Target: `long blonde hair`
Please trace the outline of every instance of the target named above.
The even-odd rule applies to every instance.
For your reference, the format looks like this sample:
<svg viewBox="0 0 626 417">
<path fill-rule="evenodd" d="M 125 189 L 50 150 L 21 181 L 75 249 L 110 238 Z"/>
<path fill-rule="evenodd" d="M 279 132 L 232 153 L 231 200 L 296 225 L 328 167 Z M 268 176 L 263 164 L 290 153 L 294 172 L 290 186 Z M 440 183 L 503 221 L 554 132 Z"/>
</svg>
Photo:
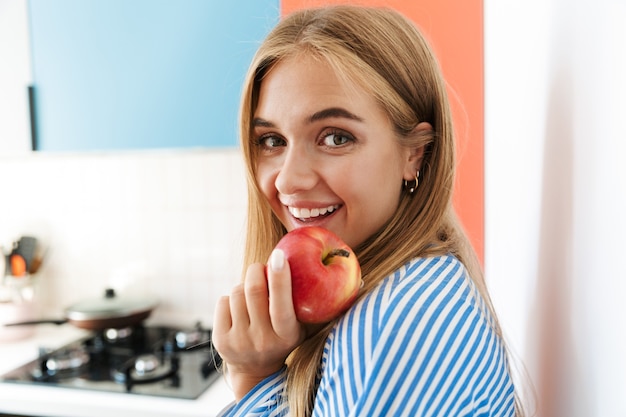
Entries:
<svg viewBox="0 0 626 417">
<path fill-rule="evenodd" d="M 252 144 L 252 121 L 258 101 L 259 89 L 264 76 L 280 60 L 304 53 L 329 63 L 341 77 L 345 77 L 371 93 L 388 115 L 403 146 L 414 147 L 426 145 L 420 173 L 419 189 L 413 194 L 403 191 L 396 211 L 388 223 L 354 250 L 360 260 L 364 283 L 364 295 L 390 273 L 414 257 L 452 253 L 465 265 L 492 314 L 496 333 L 501 334 L 476 255 L 456 217 L 452 204 L 455 167 L 455 144 L 446 86 L 437 61 L 426 41 L 417 28 L 399 13 L 389 9 L 342 5 L 297 11 L 286 17 L 271 31 L 256 53 L 245 80 L 240 111 L 240 136 L 248 175 L 248 216 L 246 249 L 244 255 L 244 266 L 256 262 L 266 262 L 273 248 L 286 231 L 272 211 L 256 182 L 256 148 Z M 292 352 L 288 359 L 287 395 L 291 415 L 298 417 L 310 416 L 315 394 L 317 377 L 324 343 L 334 323 L 329 323 Z M 434 130 L 421 135 L 410 134 L 420 122 L 429 122 Z"/>
</svg>

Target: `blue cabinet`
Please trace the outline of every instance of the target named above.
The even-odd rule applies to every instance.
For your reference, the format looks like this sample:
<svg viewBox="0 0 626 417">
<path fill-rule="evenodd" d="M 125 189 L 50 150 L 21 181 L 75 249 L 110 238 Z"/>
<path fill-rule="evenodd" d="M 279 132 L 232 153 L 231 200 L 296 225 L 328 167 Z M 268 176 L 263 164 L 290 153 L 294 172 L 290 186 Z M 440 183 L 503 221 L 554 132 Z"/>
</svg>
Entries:
<svg viewBox="0 0 626 417">
<path fill-rule="evenodd" d="M 65 151 L 213 147 L 237 146 L 237 120 L 241 86 L 249 63 L 259 43 L 280 17 L 278 0 L 40 0 L 29 0 L 34 91 L 34 111 L 37 129 L 37 149 L 45 151 Z"/>
</svg>

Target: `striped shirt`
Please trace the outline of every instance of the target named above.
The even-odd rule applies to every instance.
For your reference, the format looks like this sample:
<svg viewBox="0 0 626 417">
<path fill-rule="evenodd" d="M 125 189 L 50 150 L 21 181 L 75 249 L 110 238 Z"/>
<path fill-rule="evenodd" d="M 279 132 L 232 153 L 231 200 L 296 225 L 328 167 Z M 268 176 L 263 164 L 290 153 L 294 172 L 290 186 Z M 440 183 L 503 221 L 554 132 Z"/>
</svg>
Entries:
<svg viewBox="0 0 626 417">
<path fill-rule="evenodd" d="M 493 330 L 493 319 L 462 264 L 452 256 L 414 259 L 387 277 L 372 291 L 353 306 L 336 324 L 325 343 L 320 372 L 321 377 L 313 408 L 313 417 L 347 416 L 515 416 L 514 391 L 502 342 Z M 267 378 L 250 391 L 244 398 L 223 410 L 220 416 L 236 417 L 249 416 L 269 417 L 289 415 L 288 403 L 283 400 L 286 376 L 284 370 Z"/>
</svg>

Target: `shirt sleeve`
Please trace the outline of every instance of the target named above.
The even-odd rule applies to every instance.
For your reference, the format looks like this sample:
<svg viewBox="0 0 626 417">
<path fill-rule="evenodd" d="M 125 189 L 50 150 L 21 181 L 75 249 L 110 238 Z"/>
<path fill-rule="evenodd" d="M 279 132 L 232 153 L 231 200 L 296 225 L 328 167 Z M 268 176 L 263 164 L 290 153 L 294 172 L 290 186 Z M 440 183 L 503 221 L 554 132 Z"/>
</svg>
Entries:
<svg viewBox="0 0 626 417">
<path fill-rule="evenodd" d="M 397 272 L 376 292 L 350 312 L 338 325 L 327 349 L 324 375 L 316 400 L 314 416 L 449 416 L 512 416 L 514 412 L 513 388 L 508 371 L 503 345 L 494 330 L 491 317 L 460 262 L 450 256 L 418 261 Z"/>
<path fill-rule="evenodd" d="M 285 400 L 283 402 L 283 393 L 285 388 L 286 376 L 286 368 L 283 369 L 271 375 L 259 383 L 238 402 L 233 402 L 222 410 L 217 417 L 278 417 L 288 415 L 288 408 Z"/>
</svg>

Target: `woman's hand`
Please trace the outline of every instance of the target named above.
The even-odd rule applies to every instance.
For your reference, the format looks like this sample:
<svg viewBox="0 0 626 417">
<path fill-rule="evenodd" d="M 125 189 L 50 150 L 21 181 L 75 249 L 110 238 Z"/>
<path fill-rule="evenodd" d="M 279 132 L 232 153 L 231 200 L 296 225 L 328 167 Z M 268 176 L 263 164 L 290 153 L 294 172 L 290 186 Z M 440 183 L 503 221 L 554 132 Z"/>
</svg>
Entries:
<svg viewBox="0 0 626 417">
<path fill-rule="evenodd" d="M 265 265 L 258 263 L 248 267 L 244 282 L 233 289 L 231 295 L 222 297 L 217 303 L 212 334 L 214 345 L 227 366 L 228 374 L 237 400 L 241 399 L 248 391 L 265 378 L 281 369 L 287 356 L 305 339 L 305 328 L 297 321 L 293 306 L 290 269 L 281 250 L 273 250 L 265 278 Z"/>
</svg>

